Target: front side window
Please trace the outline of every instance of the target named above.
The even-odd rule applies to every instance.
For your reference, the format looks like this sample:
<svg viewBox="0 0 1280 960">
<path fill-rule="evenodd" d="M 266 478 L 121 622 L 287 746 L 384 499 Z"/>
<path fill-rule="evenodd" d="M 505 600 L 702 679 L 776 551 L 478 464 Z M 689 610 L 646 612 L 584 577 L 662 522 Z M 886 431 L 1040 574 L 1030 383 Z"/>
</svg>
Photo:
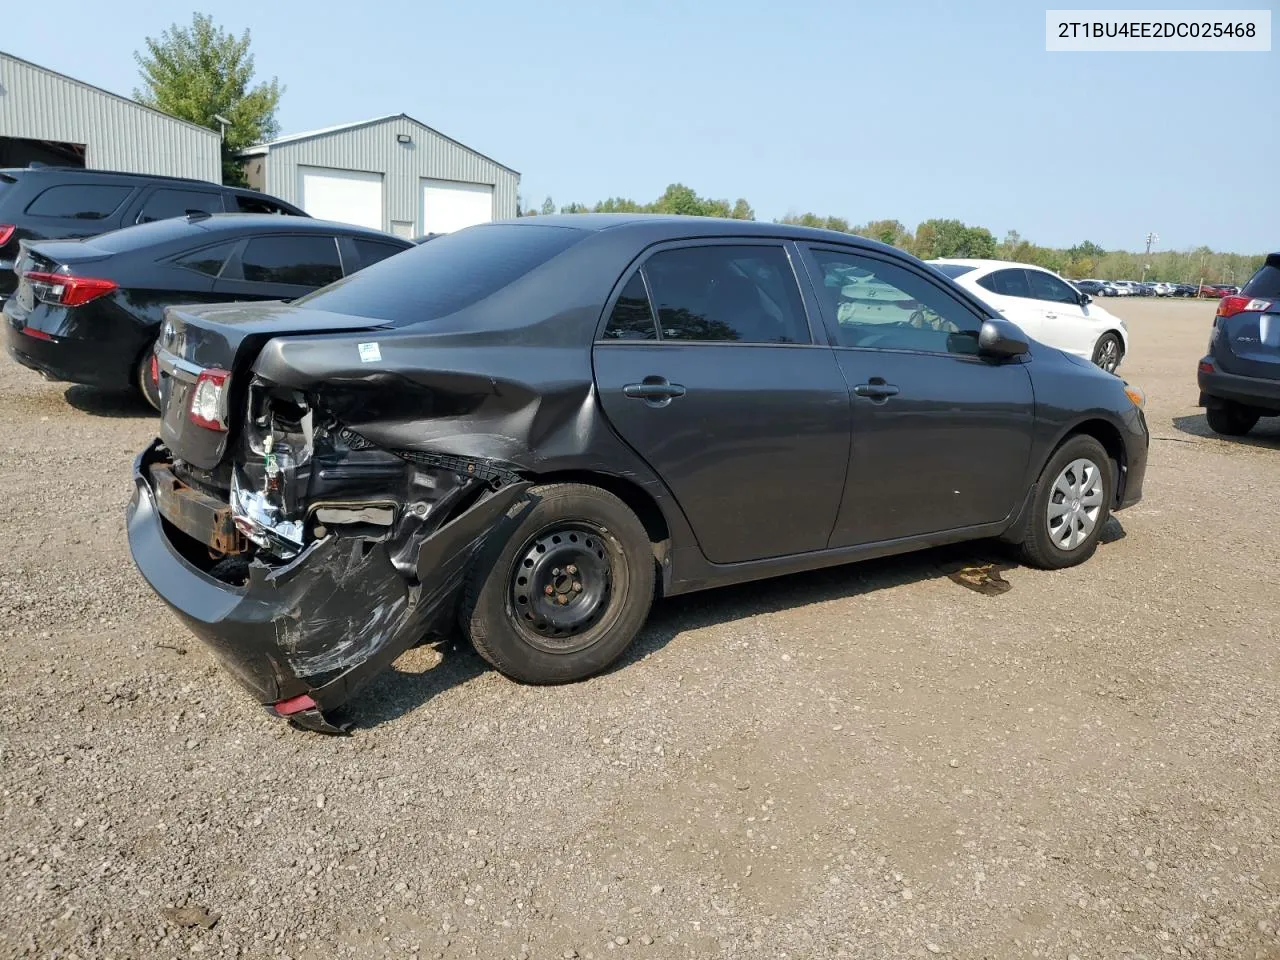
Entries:
<svg viewBox="0 0 1280 960">
<path fill-rule="evenodd" d="M 1073 304 L 1078 303 L 1078 298 L 1075 292 L 1065 283 L 1049 273 L 1037 270 L 1027 270 L 1031 295 L 1035 299 L 1067 304 Z"/>
<path fill-rule="evenodd" d="M 976 355 L 981 320 L 936 284 L 898 264 L 848 251 L 815 249 L 810 252 L 817 266 L 818 293 L 829 324 L 835 329 L 838 346 Z"/>
<path fill-rule="evenodd" d="M 979 285 L 999 295 L 1012 297 L 1031 298 L 1031 292 L 1026 271 L 1019 269 L 1005 269 L 996 271 L 978 280 Z"/>
<path fill-rule="evenodd" d="M 145 201 L 136 222 L 141 223 L 186 216 L 192 213 L 218 213 L 224 211 L 221 194 L 200 191 L 162 188 L 152 192 Z"/>
<path fill-rule="evenodd" d="M 341 278 L 342 273 L 336 238 L 332 236 L 281 236 L 256 237 L 248 241 L 242 259 L 243 276 L 246 281 L 314 287 L 322 287 Z"/>
<path fill-rule="evenodd" d="M 25 211 L 28 215 L 89 220 L 98 220 L 110 217 L 133 192 L 133 188 L 128 186 L 93 184 L 52 186 L 37 196 L 28 206 Z"/>
<path fill-rule="evenodd" d="M 605 340 L 657 340 L 657 330 L 655 320 L 641 273 L 637 271 L 628 282 L 617 300 L 603 335 Z"/>
<path fill-rule="evenodd" d="M 657 310 L 661 340 L 791 344 L 812 342 L 799 288 L 786 253 L 781 246 L 755 245 L 708 245 L 660 251 L 649 258 L 643 267 Z"/>
</svg>

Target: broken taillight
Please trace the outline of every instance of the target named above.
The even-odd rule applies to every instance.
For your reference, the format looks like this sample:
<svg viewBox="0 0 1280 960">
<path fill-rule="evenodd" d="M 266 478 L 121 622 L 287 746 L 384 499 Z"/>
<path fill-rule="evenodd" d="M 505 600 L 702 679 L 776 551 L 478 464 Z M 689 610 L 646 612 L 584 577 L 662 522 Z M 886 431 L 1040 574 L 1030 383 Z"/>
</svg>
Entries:
<svg viewBox="0 0 1280 960">
<path fill-rule="evenodd" d="M 76 277 L 60 274 L 32 271 L 23 273 L 24 280 L 28 281 L 36 298 L 44 302 L 60 306 L 71 307 L 84 305 L 118 288 L 114 281 L 103 279 Z"/>
<path fill-rule="evenodd" d="M 226 388 L 230 373 L 224 369 L 210 368 L 203 371 L 199 376 L 192 392 L 189 410 L 189 418 L 192 423 L 207 429 L 218 431 L 226 431 Z"/>
<path fill-rule="evenodd" d="M 1264 312 L 1270 310 L 1273 302 L 1262 299 L 1236 295 L 1222 297 L 1216 312 L 1216 316 L 1227 318 L 1243 312 Z"/>
</svg>

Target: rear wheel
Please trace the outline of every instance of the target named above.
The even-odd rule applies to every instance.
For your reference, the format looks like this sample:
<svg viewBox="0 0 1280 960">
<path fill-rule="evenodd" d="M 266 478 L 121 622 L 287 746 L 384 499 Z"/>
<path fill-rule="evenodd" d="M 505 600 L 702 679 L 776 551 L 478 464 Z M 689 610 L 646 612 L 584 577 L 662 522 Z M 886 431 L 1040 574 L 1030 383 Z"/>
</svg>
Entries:
<svg viewBox="0 0 1280 960">
<path fill-rule="evenodd" d="M 1021 551 L 1028 564 L 1044 569 L 1059 569 L 1083 563 L 1094 553 L 1103 527 L 1109 517 L 1115 488 L 1112 462 L 1105 449 L 1094 437 L 1077 435 L 1068 439 L 1048 461 L 1039 479 L 1030 517 L 1026 525 Z"/>
<path fill-rule="evenodd" d="M 159 411 L 160 405 L 158 371 L 154 364 L 154 355 L 153 348 L 148 348 L 139 360 L 136 368 L 135 377 L 136 385 L 141 395 L 154 410 Z"/>
<path fill-rule="evenodd" d="M 491 534 L 469 573 L 460 610 L 460 623 L 480 655 L 505 675 L 527 683 L 547 684 L 576 681 L 602 671 L 627 649 L 647 617 L 654 591 L 654 558 L 647 532 L 630 508 L 614 495 L 593 486 L 566 482 L 531 488 L 522 502 L 529 508 L 511 511 Z"/>
<path fill-rule="evenodd" d="M 1119 338 L 1115 333 L 1109 332 L 1099 338 L 1095 346 L 1093 357 L 1093 363 L 1109 373 L 1114 373 L 1120 364 L 1123 357 L 1123 348 Z"/>
<path fill-rule="evenodd" d="M 1260 417 L 1259 413 L 1247 407 L 1235 403 L 1227 402 L 1219 406 L 1206 408 L 1206 419 L 1211 429 L 1218 434 L 1228 436 L 1242 436 L 1248 433 L 1256 424 Z"/>
</svg>

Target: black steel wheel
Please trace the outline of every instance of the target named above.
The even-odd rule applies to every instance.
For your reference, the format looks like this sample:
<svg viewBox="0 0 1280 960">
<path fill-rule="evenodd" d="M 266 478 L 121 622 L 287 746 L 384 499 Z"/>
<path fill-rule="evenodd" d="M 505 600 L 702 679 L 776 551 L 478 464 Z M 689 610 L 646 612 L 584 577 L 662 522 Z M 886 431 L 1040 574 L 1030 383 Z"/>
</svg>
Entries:
<svg viewBox="0 0 1280 960">
<path fill-rule="evenodd" d="M 612 493 L 586 484 L 562 483 L 533 487 L 489 535 L 470 569 L 460 606 L 460 625 L 480 654 L 505 675 L 528 683 L 562 683 L 582 679 L 603 670 L 627 649 L 647 617 L 654 591 L 655 562 L 649 537 L 633 511 Z"/>
</svg>

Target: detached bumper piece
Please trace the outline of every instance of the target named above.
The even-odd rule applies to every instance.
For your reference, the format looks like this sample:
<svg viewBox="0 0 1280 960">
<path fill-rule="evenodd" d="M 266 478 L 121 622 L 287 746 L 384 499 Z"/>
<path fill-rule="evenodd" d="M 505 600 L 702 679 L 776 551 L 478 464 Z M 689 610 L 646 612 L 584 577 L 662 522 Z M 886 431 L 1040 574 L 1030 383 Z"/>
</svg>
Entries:
<svg viewBox="0 0 1280 960">
<path fill-rule="evenodd" d="M 158 439 L 134 461 L 134 494 L 126 514 L 131 555 L 145 580 L 267 710 L 305 729 L 342 734 L 347 728 L 329 716 L 399 655 L 450 619 L 467 568 L 486 535 L 530 484 L 524 481 L 495 489 L 478 481 L 470 503 L 443 522 L 406 513 L 390 535 L 378 540 L 331 533 L 308 544 L 288 562 L 240 559 L 240 582 L 226 582 L 209 554 L 217 538 L 235 535 L 223 503 L 182 484 L 170 468 L 168 453 Z M 217 553 L 234 556 L 243 542 L 224 539 Z"/>
</svg>

